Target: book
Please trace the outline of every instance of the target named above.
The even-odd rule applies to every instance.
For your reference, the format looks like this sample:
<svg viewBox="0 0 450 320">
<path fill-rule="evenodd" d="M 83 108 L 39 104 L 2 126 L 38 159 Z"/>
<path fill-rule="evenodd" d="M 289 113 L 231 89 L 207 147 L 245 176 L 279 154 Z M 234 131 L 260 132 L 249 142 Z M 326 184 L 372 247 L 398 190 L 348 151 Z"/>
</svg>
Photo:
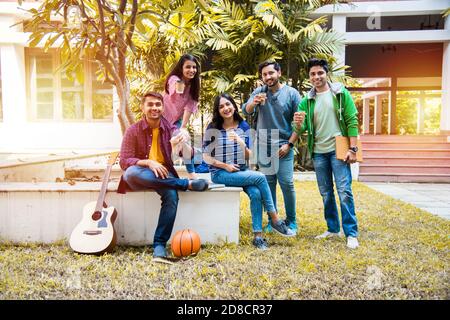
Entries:
<svg viewBox="0 0 450 320">
<path fill-rule="evenodd" d="M 335 136 L 336 142 L 336 158 L 340 160 L 345 161 L 345 158 L 350 146 L 349 143 L 349 137 L 339 136 Z M 358 137 L 357 142 L 358 151 L 356 154 L 357 158 L 357 162 L 363 162 L 362 147 L 361 141 Z"/>
<path fill-rule="evenodd" d="M 225 184 L 221 184 L 211 183 L 208 185 L 208 188 L 209 190 L 219 188 L 224 188 L 225 186 Z"/>
</svg>

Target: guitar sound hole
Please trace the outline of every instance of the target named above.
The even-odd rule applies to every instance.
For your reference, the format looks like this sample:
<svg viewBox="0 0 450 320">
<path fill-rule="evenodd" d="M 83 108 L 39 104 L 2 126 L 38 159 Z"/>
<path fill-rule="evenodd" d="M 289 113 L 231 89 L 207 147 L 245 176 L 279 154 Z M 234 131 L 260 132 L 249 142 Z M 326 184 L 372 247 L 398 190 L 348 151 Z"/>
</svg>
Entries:
<svg viewBox="0 0 450 320">
<path fill-rule="evenodd" d="M 92 218 L 95 222 L 96 221 L 100 219 L 102 215 L 101 212 L 97 211 L 92 214 Z"/>
</svg>

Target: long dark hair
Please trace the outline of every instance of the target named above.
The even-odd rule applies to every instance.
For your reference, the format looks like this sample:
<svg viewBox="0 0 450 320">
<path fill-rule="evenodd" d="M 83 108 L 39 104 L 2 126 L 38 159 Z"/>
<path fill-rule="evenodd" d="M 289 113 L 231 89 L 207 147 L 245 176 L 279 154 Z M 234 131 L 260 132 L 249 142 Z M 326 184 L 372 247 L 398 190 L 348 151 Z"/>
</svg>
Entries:
<svg viewBox="0 0 450 320">
<path fill-rule="evenodd" d="M 217 129 L 222 129 L 224 120 L 220 114 L 219 110 L 220 100 L 222 98 L 224 98 L 231 102 L 232 106 L 233 104 L 234 110 L 233 119 L 239 123 L 240 123 L 244 120 L 243 119 L 239 113 L 239 111 L 236 103 L 230 94 L 226 93 L 221 94 L 215 98 L 213 109 L 213 114 L 211 123 L 211 127 Z"/>
<path fill-rule="evenodd" d="M 174 75 L 182 79 L 183 75 L 183 66 L 186 61 L 191 61 L 195 63 L 197 67 L 197 71 L 194 77 L 190 82 L 190 94 L 193 100 L 197 102 L 199 101 L 200 81 L 200 65 L 196 58 L 192 55 L 188 54 L 183 54 L 173 69 L 168 76 L 165 82 L 165 91 L 168 95 L 169 92 L 168 85 L 169 78 Z"/>
</svg>

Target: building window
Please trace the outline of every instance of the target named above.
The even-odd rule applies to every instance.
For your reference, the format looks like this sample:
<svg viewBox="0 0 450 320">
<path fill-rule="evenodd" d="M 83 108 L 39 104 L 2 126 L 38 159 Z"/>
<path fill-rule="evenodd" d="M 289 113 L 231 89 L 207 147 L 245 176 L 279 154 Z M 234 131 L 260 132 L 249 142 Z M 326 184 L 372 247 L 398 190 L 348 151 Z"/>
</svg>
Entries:
<svg viewBox="0 0 450 320">
<path fill-rule="evenodd" d="M 1 49 L 0 52 L 0 122 L 4 121 L 3 120 L 3 110 L 2 93 L 2 78 L 1 61 Z"/>
<path fill-rule="evenodd" d="M 96 78 L 99 67 L 97 62 L 85 60 L 84 67 L 84 80 L 82 84 L 75 75 L 69 78 L 65 71 L 57 70 L 60 66 L 60 60 L 58 50 L 50 50 L 46 53 L 39 49 L 27 48 L 26 54 L 27 72 L 29 84 L 30 114 L 31 120 L 77 121 L 112 121 L 113 115 L 113 93 L 111 84 L 104 84 Z"/>
<path fill-rule="evenodd" d="M 380 23 L 378 27 L 372 26 L 368 17 L 348 17 L 346 20 L 346 31 L 349 32 L 383 31 L 401 31 L 424 30 L 435 30 L 444 29 L 444 19 L 441 14 L 437 14 L 433 15 L 421 15 L 399 16 L 384 16 L 380 17 Z"/>
<path fill-rule="evenodd" d="M 378 78 L 355 78 L 353 83 L 355 87 L 350 87 L 356 105 L 358 109 L 359 122 L 361 126 L 361 134 L 386 134 L 413 135 L 420 134 L 437 135 L 440 131 L 440 115 L 442 90 L 440 89 L 441 77 L 400 77 L 396 78 L 384 77 Z M 395 85 L 391 84 L 393 79 L 395 79 Z"/>
</svg>

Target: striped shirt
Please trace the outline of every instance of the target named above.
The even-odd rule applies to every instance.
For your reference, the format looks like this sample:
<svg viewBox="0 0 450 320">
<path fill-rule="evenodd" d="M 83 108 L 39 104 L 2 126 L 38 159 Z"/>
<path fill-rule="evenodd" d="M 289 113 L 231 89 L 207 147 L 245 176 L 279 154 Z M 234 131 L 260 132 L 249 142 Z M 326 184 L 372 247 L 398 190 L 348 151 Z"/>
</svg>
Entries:
<svg viewBox="0 0 450 320">
<path fill-rule="evenodd" d="M 224 129 L 214 129 L 210 123 L 207 128 L 205 133 L 203 147 L 203 153 L 205 153 L 217 160 L 227 164 L 239 164 L 241 170 L 245 170 L 247 167 L 245 157 L 245 150 L 235 141 L 230 140 L 227 135 L 227 131 Z M 249 131 L 250 127 L 246 121 L 242 121 L 236 129 L 228 129 L 235 131 L 244 142 L 247 148 L 250 148 L 250 142 Z M 221 169 L 215 166 L 209 165 L 210 173 Z"/>
</svg>

